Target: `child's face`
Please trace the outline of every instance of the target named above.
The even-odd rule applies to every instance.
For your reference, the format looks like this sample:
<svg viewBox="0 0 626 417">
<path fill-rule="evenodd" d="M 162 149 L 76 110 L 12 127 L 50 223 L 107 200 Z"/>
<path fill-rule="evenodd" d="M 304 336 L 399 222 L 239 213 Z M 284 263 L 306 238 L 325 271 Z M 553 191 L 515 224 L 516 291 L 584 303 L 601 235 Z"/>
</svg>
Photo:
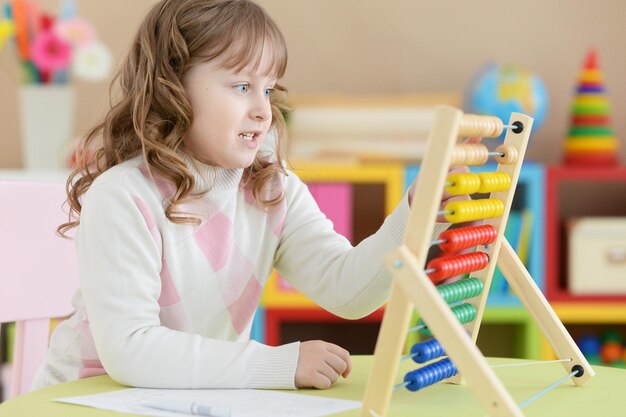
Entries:
<svg viewBox="0 0 626 417">
<path fill-rule="evenodd" d="M 189 69 L 183 78 L 182 82 L 193 111 L 193 121 L 191 127 L 184 140 L 186 147 L 194 158 L 204 163 L 229 169 L 238 168 L 245 168 L 251 165 L 259 148 L 263 143 L 272 121 L 272 116 L 269 95 L 277 80 L 271 75 L 263 75 L 270 62 L 271 54 L 264 51 L 260 64 L 256 70 L 252 70 L 252 66 L 248 66 L 240 72 L 223 68 L 219 59 L 198 64 Z"/>
</svg>

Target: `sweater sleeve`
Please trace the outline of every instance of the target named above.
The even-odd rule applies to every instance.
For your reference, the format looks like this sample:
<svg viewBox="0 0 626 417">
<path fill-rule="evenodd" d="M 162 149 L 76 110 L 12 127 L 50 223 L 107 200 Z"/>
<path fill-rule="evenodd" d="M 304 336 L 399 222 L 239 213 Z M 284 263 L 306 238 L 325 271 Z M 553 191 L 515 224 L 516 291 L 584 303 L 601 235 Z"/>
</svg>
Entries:
<svg viewBox="0 0 626 417">
<path fill-rule="evenodd" d="M 352 319 L 363 317 L 377 309 L 387 300 L 391 282 L 391 278 L 383 262 L 384 257 L 388 252 L 401 244 L 410 211 L 406 194 L 396 208 L 386 219 L 377 232 L 353 247 L 348 240 L 334 231 L 332 222 L 321 212 L 305 184 L 292 173 L 288 178 L 287 194 L 288 210 L 275 260 L 276 267 L 288 282 L 319 305 L 339 316 Z M 449 225 L 436 223 L 433 235 L 437 235 Z"/>
<path fill-rule="evenodd" d="M 85 196 L 78 235 L 78 247 L 80 282 L 90 326 L 98 354 L 105 369 L 112 378 L 125 385 L 158 388 L 293 388 L 299 349 L 298 342 L 273 348 L 256 342 L 237 342 L 209 339 L 196 334 L 173 330 L 160 325 L 158 300 L 161 290 L 160 272 L 162 263 L 160 250 L 152 236 L 141 213 L 129 192 L 120 186 L 109 184 L 93 185 Z"/>
</svg>

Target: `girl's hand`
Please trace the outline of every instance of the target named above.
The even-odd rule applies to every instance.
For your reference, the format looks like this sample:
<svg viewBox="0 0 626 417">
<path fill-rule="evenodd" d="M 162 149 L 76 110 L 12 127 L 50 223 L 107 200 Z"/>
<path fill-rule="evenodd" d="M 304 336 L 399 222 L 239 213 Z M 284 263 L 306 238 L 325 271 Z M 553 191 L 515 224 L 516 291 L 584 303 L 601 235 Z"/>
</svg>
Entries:
<svg viewBox="0 0 626 417">
<path fill-rule="evenodd" d="M 347 378 L 351 371 L 351 359 L 348 351 L 336 345 L 319 340 L 317 341 L 308 341 L 300 343 L 298 362 L 295 377 L 295 384 L 297 388 L 310 388 L 327 389 L 338 380 L 340 375 Z"/>
</svg>

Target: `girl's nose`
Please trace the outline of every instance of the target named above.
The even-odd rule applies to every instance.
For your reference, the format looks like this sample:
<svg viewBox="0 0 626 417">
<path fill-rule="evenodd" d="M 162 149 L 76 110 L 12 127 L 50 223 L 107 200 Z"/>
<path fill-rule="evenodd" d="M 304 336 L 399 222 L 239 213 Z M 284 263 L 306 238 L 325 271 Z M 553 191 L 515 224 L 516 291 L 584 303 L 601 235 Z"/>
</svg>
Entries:
<svg viewBox="0 0 626 417">
<path fill-rule="evenodd" d="M 251 113 L 252 118 L 259 121 L 265 121 L 271 119 L 272 114 L 271 109 L 271 105 L 268 97 L 264 96 L 261 98 L 256 99 L 253 107 Z"/>
</svg>

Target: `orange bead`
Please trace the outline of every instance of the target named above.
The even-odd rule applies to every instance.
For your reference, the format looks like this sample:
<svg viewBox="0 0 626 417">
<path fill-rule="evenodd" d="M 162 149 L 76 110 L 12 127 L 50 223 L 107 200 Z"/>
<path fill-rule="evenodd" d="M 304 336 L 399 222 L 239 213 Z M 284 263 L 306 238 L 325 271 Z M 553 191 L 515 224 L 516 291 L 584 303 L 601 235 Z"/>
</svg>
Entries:
<svg viewBox="0 0 626 417">
<path fill-rule="evenodd" d="M 600 351 L 600 356 L 603 362 L 609 364 L 621 360 L 624 354 L 624 350 L 621 344 L 617 342 L 607 342 L 602 345 Z"/>
</svg>

